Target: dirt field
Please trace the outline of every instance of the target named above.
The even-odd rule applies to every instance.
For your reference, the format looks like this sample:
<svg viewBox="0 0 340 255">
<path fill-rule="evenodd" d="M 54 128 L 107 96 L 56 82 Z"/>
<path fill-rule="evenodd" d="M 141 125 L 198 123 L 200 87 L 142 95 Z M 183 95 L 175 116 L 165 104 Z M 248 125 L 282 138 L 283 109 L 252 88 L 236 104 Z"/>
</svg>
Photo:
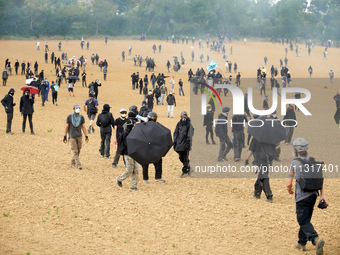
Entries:
<svg viewBox="0 0 340 255">
<path fill-rule="evenodd" d="M 57 106 L 52 106 L 51 96 L 45 107 L 41 107 L 40 97 L 36 99 L 33 118 L 35 135 L 21 134 L 22 119 L 19 112 L 20 89 L 24 84 L 25 76 L 15 75 L 10 76 L 6 87 L 0 86 L 1 99 L 12 86 L 17 92 L 14 100 L 16 104 L 12 129 L 14 136 L 6 135 L 6 116 L 4 110 L 0 110 L 0 137 L 2 142 L 0 164 L 0 254 L 138 254 L 302 254 L 292 247 L 297 240 L 298 226 L 296 219 L 294 197 L 288 194 L 285 187 L 285 179 L 270 179 L 275 203 L 266 203 L 264 198 L 255 201 L 252 196 L 255 178 L 237 179 L 180 178 L 181 166 L 176 154 L 172 149 L 163 160 L 163 177 L 167 182 L 163 184 L 153 182 L 152 176 L 149 185 L 142 183 L 142 172 L 140 166 L 138 193 L 128 190 L 130 178 L 123 183 L 123 189 L 117 186 L 115 178 L 125 170 L 121 159 L 116 170 L 111 167 L 115 150 L 111 145 L 111 160 L 101 158 L 98 151 L 100 144 L 99 128 L 89 136 L 90 142 L 84 146 L 80 156 L 83 168 L 82 172 L 70 167 L 71 152 L 69 146 L 62 143 L 66 118 L 75 103 L 83 105 L 88 96 L 88 90 L 77 83 L 75 89 L 75 97 L 69 97 L 64 82 L 60 88 Z M 167 106 L 156 106 L 155 110 L 159 116 L 158 121 L 173 131 L 182 110 L 190 111 L 190 94 L 187 72 L 191 67 L 194 72 L 199 67 L 206 69 L 207 62 L 199 63 L 198 41 L 195 46 L 195 62 L 191 62 L 191 45 L 173 44 L 162 41 L 109 41 L 107 45 L 102 41 L 90 41 L 90 50 L 80 50 L 80 41 L 62 41 L 62 49 L 69 57 L 85 55 L 88 59 L 87 72 L 89 82 L 99 78 L 104 86 L 99 88 L 99 108 L 109 102 L 114 117 L 118 117 L 120 108 L 128 109 L 133 103 L 141 107 L 142 96 L 131 89 L 131 73 L 139 71 L 141 76 L 152 74 L 145 71 L 145 63 L 140 67 L 133 66 L 132 58 L 136 53 L 155 58 L 156 66 L 155 73 L 167 73 L 165 65 L 167 59 L 171 60 L 183 51 L 186 62 L 180 75 L 172 71 L 169 75 L 175 75 L 177 82 L 180 77 L 184 82 L 185 97 L 179 97 L 176 86 L 177 107 L 174 112 L 174 119 L 167 118 Z M 299 125 L 293 137 L 305 136 L 310 142 L 310 155 L 329 164 L 339 165 L 339 128 L 334 122 L 335 103 L 332 98 L 339 89 L 340 49 L 328 48 L 328 60 L 323 60 L 323 46 L 315 47 L 309 57 L 303 45 L 301 57 L 295 57 L 294 52 L 288 52 L 288 66 L 291 72 L 294 86 L 296 78 L 308 78 L 295 83 L 310 90 L 313 97 L 306 107 L 314 116 L 310 117 L 297 113 Z M 325 210 L 316 209 L 312 221 L 319 234 L 326 242 L 324 254 L 340 254 L 340 200 L 339 196 L 340 190 L 339 179 L 326 179 L 326 195 L 330 206 Z M 284 46 L 276 44 L 252 42 L 248 40 L 247 45 L 242 42 L 233 42 L 233 55 L 229 55 L 227 59 L 237 63 L 243 78 L 254 78 L 258 67 L 264 66 L 263 56 L 268 56 L 267 72 L 272 64 L 279 67 L 279 59 L 285 57 Z M 49 82 L 55 78 L 54 65 L 44 63 L 44 40 L 41 40 L 41 51 L 35 51 L 35 41 L 0 41 L 0 60 L 3 64 L 8 57 L 13 66 L 16 60 L 39 62 L 39 70 L 44 69 Z M 90 64 L 90 55 L 98 52 L 100 59 L 106 59 L 109 65 L 107 81 L 103 82 L 103 76 L 98 67 Z M 207 54 L 225 71 L 222 54 L 213 54 L 204 48 L 204 60 Z M 281 157 L 283 165 L 288 165 L 292 158 L 291 147 L 283 147 Z M 195 146 L 206 146 L 202 133 L 202 126 L 196 126 Z M 131 56 L 126 55 L 126 62 L 121 61 L 121 50 L 128 52 L 129 45 L 133 47 Z M 59 56 L 57 41 L 49 41 L 49 48 Z M 332 85 L 327 78 L 330 68 L 335 72 L 335 80 Z M 162 45 L 162 52 L 152 54 L 153 43 Z M 262 98 L 256 90 L 255 101 L 256 106 L 262 105 Z M 306 254 L 315 254 L 314 248 L 309 242 Z M 313 78 L 309 79 L 308 68 L 310 64 L 314 68 Z M 244 162 L 246 151 L 244 148 L 241 162 Z M 150 177 L 155 173 L 151 166 Z M 218 151 L 218 145 L 211 150 Z M 225 47 L 230 50 L 230 43 Z"/>
</svg>

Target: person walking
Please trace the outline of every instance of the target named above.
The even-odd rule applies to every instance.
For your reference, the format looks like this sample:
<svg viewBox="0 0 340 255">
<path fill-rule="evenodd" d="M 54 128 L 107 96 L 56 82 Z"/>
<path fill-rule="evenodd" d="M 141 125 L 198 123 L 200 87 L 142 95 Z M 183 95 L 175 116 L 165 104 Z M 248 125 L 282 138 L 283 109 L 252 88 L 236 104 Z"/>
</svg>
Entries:
<svg viewBox="0 0 340 255">
<path fill-rule="evenodd" d="M 69 136 L 69 141 L 72 152 L 71 167 L 77 167 L 80 171 L 82 168 L 82 166 L 80 162 L 79 156 L 82 146 L 82 130 L 85 136 L 85 142 L 88 143 L 89 139 L 87 135 L 86 129 L 85 126 L 85 121 L 84 117 L 80 114 L 81 106 L 77 104 L 76 103 L 73 107 L 74 112 L 67 117 L 65 131 L 63 141 L 65 143 L 67 143 L 67 133 Z"/>
<path fill-rule="evenodd" d="M 329 73 L 330 81 L 332 83 L 333 83 L 334 75 L 334 73 L 331 69 Z"/>
<path fill-rule="evenodd" d="M 333 98 L 335 101 L 336 105 L 336 109 L 339 109 L 340 107 L 340 94 L 338 90 L 336 94 Z"/>
<path fill-rule="evenodd" d="M 111 112 L 110 114 L 110 108 L 109 104 L 104 104 L 103 108 L 102 113 L 99 114 L 96 123 L 96 125 L 100 127 L 101 145 L 99 150 L 101 157 L 105 157 L 105 159 L 109 159 L 110 155 L 110 147 L 112 132 L 112 130 L 111 125 L 114 129 L 115 122 L 113 117 Z"/>
<path fill-rule="evenodd" d="M 153 164 L 155 168 L 155 181 L 161 183 L 165 183 L 166 181 L 162 179 L 162 158 L 160 158 L 160 159 L 157 163 L 153 163 Z M 148 174 L 149 164 L 145 165 L 142 165 L 143 171 L 143 181 L 145 184 L 149 184 L 149 176 Z M 156 122 L 158 117 L 156 113 L 151 111 L 152 112 L 149 112 L 147 117 L 148 121 L 152 121 Z"/>
<path fill-rule="evenodd" d="M 106 81 L 107 73 L 107 66 L 106 64 L 103 68 L 103 75 L 104 81 Z"/>
<path fill-rule="evenodd" d="M 173 118 L 173 114 L 174 106 L 176 107 L 176 102 L 175 97 L 172 92 L 171 90 L 169 94 L 166 99 L 166 100 L 168 104 L 168 119 L 170 114 L 171 116 L 171 118 Z"/>
<path fill-rule="evenodd" d="M 51 92 L 52 96 L 52 104 L 54 107 L 54 105 L 58 106 L 57 99 L 58 96 L 59 86 L 52 81 L 51 84 L 50 88 L 52 93 Z"/>
<path fill-rule="evenodd" d="M 154 106 L 154 96 L 151 90 L 149 90 L 148 95 L 147 95 L 145 100 L 146 100 L 148 108 L 152 111 Z"/>
<path fill-rule="evenodd" d="M 161 95 L 160 100 L 160 104 L 164 105 L 164 100 L 165 96 L 169 95 L 168 94 L 167 88 L 165 84 L 165 83 L 162 82 L 162 85 L 160 87 Z"/>
<path fill-rule="evenodd" d="M 46 88 L 49 86 L 44 82 L 46 81 L 42 81 L 39 87 L 39 90 L 42 102 L 42 107 L 45 107 L 46 95 Z"/>
<path fill-rule="evenodd" d="M 82 78 L 82 87 L 87 87 L 86 78 L 87 75 L 84 69 L 83 72 L 81 76 Z"/>
<path fill-rule="evenodd" d="M 214 140 L 213 133 L 213 120 L 214 112 L 211 105 L 209 103 L 207 106 L 207 112 L 204 116 L 203 125 L 205 127 L 206 133 L 206 144 L 208 145 L 210 144 L 208 138 L 209 134 L 210 134 L 213 146 L 214 145 L 216 144 Z"/>
<path fill-rule="evenodd" d="M 191 150 L 192 144 L 192 137 L 194 133 L 194 129 L 191 123 L 191 121 L 186 111 L 182 111 L 181 114 L 181 118 L 179 122 L 177 124 L 173 135 L 174 139 L 174 143 L 173 146 L 174 150 L 178 153 L 179 159 L 183 165 L 182 170 L 181 178 L 184 178 L 190 175 L 189 152 Z"/>
<path fill-rule="evenodd" d="M 285 144 L 288 145 L 291 143 L 292 138 L 296 124 L 296 115 L 294 109 L 294 105 L 292 104 L 290 104 L 287 110 L 287 112 L 285 116 L 284 115 L 284 120 L 286 120 L 288 121 L 285 121 L 286 137 Z"/>
<path fill-rule="evenodd" d="M 185 95 L 184 94 L 183 87 L 183 83 L 181 79 L 179 79 L 179 84 L 178 82 L 179 88 L 179 96 L 181 96 L 181 91 L 184 97 Z"/>
<path fill-rule="evenodd" d="M 15 134 L 11 132 L 11 129 L 13 117 L 14 107 L 17 104 L 13 103 L 13 99 L 15 91 L 12 87 L 9 91 L 1 101 L 1 103 L 4 107 L 5 111 L 7 115 L 7 121 L 6 134 L 14 135 L 12 134 Z"/>
<path fill-rule="evenodd" d="M 306 251 L 306 247 L 307 241 L 311 241 L 314 246 L 315 246 L 317 255 L 322 255 L 325 242 L 324 240 L 320 238 L 314 227 L 311 222 L 314 206 L 316 202 L 317 196 L 319 193 L 318 191 L 306 191 L 302 189 L 301 184 L 303 169 L 304 167 L 303 162 L 315 162 L 315 160 L 307 155 L 309 145 L 307 140 L 303 138 L 297 138 L 292 143 L 294 151 L 293 152 L 297 158 L 292 161 L 289 166 L 290 171 L 287 178 L 286 185 L 288 193 L 292 195 L 294 192 L 292 187 L 294 176 L 296 180 L 295 191 L 295 196 L 296 210 L 297 220 L 300 227 L 298 234 L 298 242 L 293 246 L 297 249 L 302 251 Z M 319 203 L 324 205 L 323 209 L 327 207 L 327 203 L 325 195 L 324 182 L 320 193 Z"/>
<path fill-rule="evenodd" d="M 94 92 L 91 92 L 90 94 L 90 98 L 84 102 L 84 111 L 86 111 L 89 119 L 90 121 L 89 127 L 87 131 L 89 135 L 91 132 L 91 127 L 92 129 L 92 133 L 96 132 L 95 131 L 94 126 L 94 122 L 96 115 L 98 111 L 98 100 L 93 97 L 95 96 Z"/>
<path fill-rule="evenodd" d="M 310 66 L 308 69 L 309 75 L 310 73 L 310 79 L 313 72 L 313 68 Z"/>
<path fill-rule="evenodd" d="M 33 130 L 33 121 L 32 121 L 34 110 L 33 103 L 34 105 L 34 98 L 29 89 L 27 87 L 24 91 L 24 95 L 21 97 L 20 102 L 19 110 L 22 116 L 23 116 L 22 131 L 23 135 L 25 133 L 26 123 L 27 118 L 28 118 L 30 126 L 31 134 L 34 135 L 35 135 L 34 131 Z"/>
<path fill-rule="evenodd" d="M 2 72 L 3 86 L 6 86 L 8 77 L 9 76 L 8 73 L 7 69 L 5 68 L 3 72 Z"/>
<path fill-rule="evenodd" d="M 220 123 L 217 124 L 215 128 L 215 132 L 216 136 L 220 139 L 220 147 L 218 157 L 218 162 L 221 162 L 228 161 L 227 157 L 226 157 L 229 152 L 233 147 L 233 145 L 228 135 L 228 124 L 227 126 L 228 120 L 228 116 L 230 111 L 229 107 L 226 106 L 222 108 L 222 112 L 223 113 L 219 114 L 218 119 Z"/>
<path fill-rule="evenodd" d="M 116 178 L 117 184 L 120 187 L 122 187 L 122 182 L 130 176 L 131 176 L 130 189 L 130 190 L 139 191 L 137 187 L 138 181 L 138 172 L 139 174 L 138 164 L 135 160 L 128 155 L 127 154 L 127 143 L 126 139 L 129 134 L 133 128 L 134 124 L 132 120 L 128 120 L 126 124 L 126 128 L 122 134 L 120 138 L 121 143 L 119 145 L 118 143 L 118 148 L 121 152 L 121 155 L 123 155 L 125 163 L 125 169 L 126 169 L 121 175 Z"/>
<path fill-rule="evenodd" d="M 258 142 L 254 137 L 250 144 L 248 153 L 245 161 L 245 165 L 249 165 L 249 160 L 252 155 L 254 155 L 256 165 L 257 165 L 258 176 L 256 181 L 254 185 L 254 191 L 253 198 L 260 199 L 262 191 L 266 194 L 267 202 L 272 203 L 273 201 L 273 196 L 269 181 L 269 170 L 272 165 L 276 151 L 275 149 L 275 145 L 271 144 L 266 144 Z"/>
<path fill-rule="evenodd" d="M 127 112 L 123 107 L 120 111 L 120 117 L 115 120 L 114 139 L 114 143 L 117 149 L 117 143 L 119 136 L 123 133 L 124 129 L 123 127 L 124 125 L 127 121 Z M 115 153 L 114 159 L 112 164 L 112 168 L 117 168 L 118 162 L 119 162 L 120 154 L 118 150 L 116 150 L 116 155 Z"/>
</svg>

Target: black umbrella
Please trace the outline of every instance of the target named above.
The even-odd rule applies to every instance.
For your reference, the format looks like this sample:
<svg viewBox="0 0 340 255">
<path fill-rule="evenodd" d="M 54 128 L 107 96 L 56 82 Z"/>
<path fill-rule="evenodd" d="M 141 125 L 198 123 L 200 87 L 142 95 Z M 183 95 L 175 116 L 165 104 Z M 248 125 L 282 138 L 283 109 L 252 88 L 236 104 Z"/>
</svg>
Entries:
<svg viewBox="0 0 340 255">
<path fill-rule="evenodd" d="M 334 116 L 334 117 L 336 124 L 339 124 L 340 118 L 340 108 L 338 108 Z"/>
<path fill-rule="evenodd" d="M 286 139 L 286 131 L 279 121 L 263 116 L 251 121 L 250 126 L 248 123 L 248 133 L 251 135 L 259 142 L 267 143 L 272 144 L 277 144 L 281 141 Z"/>
<path fill-rule="evenodd" d="M 152 163 L 157 163 L 161 158 L 165 156 L 172 146 L 172 140 L 171 131 L 167 128 L 160 124 L 156 122 L 151 121 L 149 122 L 136 124 L 135 126 L 127 137 L 127 141 L 128 155 L 130 156 L 140 164 L 144 165 Z"/>
<path fill-rule="evenodd" d="M 79 80 L 79 77 L 75 76 L 70 76 L 66 78 L 69 80 Z"/>
</svg>

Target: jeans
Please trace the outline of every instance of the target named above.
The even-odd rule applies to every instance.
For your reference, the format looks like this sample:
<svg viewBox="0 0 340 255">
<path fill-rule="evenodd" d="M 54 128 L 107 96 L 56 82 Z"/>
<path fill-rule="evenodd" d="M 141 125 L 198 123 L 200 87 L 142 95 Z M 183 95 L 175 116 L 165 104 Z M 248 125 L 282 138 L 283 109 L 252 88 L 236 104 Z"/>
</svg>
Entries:
<svg viewBox="0 0 340 255">
<path fill-rule="evenodd" d="M 155 171 L 155 179 L 161 179 L 162 177 L 162 158 L 156 163 L 154 163 Z M 143 180 L 149 180 L 148 170 L 149 166 L 149 164 L 147 165 L 142 165 L 143 171 Z"/>
<path fill-rule="evenodd" d="M 294 127 L 288 127 L 284 128 L 286 129 L 286 138 L 285 143 L 291 143 L 292 138 L 294 130 Z"/>
<path fill-rule="evenodd" d="M 296 208 L 297 220 L 300 226 L 299 232 L 298 235 L 299 238 L 298 243 L 302 245 L 306 245 L 307 241 L 312 241 L 312 243 L 317 236 L 318 238 L 318 235 L 310 221 L 311 221 L 314 206 L 316 201 L 317 196 L 318 195 L 314 194 L 300 201 L 296 202 Z"/>
<path fill-rule="evenodd" d="M 110 146 L 112 133 L 110 132 L 100 132 L 101 138 L 101 145 L 99 151 L 101 155 L 104 155 L 104 153 L 106 157 L 110 157 Z"/>
<path fill-rule="evenodd" d="M 254 194 L 256 197 L 260 197 L 263 190 L 267 198 L 267 199 L 271 199 L 273 195 L 272 194 L 272 193 L 269 182 L 269 178 L 268 174 L 269 168 L 270 165 L 262 165 L 258 166 L 259 170 L 258 177 L 254 185 Z"/>
<path fill-rule="evenodd" d="M 85 87 L 83 86 L 87 87 L 86 80 L 82 79 L 82 86 Z"/>
<path fill-rule="evenodd" d="M 7 124 L 6 133 L 10 133 L 11 132 L 11 128 L 13 116 L 13 112 L 8 112 L 7 115 Z"/>
<path fill-rule="evenodd" d="M 229 137 L 228 136 L 224 138 L 219 138 L 220 140 L 220 146 L 218 160 L 222 160 L 229 152 L 233 147 L 233 145 Z M 227 143 L 227 147 L 225 146 Z"/>
<path fill-rule="evenodd" d="M 32 119 L 33 115 L 31 114 L 23 114 L 23 120 L 22 127 L 22 131 L 25 132 L 26 124 L 27 117 L 28 117 L 30 126 L 31 132 L 33 132 L 33 124 Z"/>
<path fill-rule="evenodd" d="M 170 113 L 171 113 L 171 119 L 173 117 L 173 113 L 174 105 L 168 105 L 168 118 Z"/>
<path fill-rule="evenodd" d="M 233 143 L 234 149 L 234 159 L 240 159 L 241 157 L 242 150 L 244 147 L 245 137 L 243 131 L 234 131 L 233 133 L 234 139 Z"/>
<path fill-rule="evenodd" d="M 184 93 L 183 88 L 181 85 L 179 88 L 179 94 L 181 97 L 181 91 L 184 97 Z"/>
<path fill-rule="evenodd" d="M 138 179 L 138 174 L 139 172 L 138 167 L 138 163 L 128 155 L 124 155 L 125 164 L 126 170 L 123 174 L 118 177 L 117 176 L 117 180 L 121 182 L 130 176 L 131 176 L 131 179 L 130 188 L 135 188 L 137 187 Z"/>
<path fill-rule="evenodd" d="M 161 94 L 160 101 L 161 104 L 165 104 L 164 103 L 165 94 Z"/>
</svg>

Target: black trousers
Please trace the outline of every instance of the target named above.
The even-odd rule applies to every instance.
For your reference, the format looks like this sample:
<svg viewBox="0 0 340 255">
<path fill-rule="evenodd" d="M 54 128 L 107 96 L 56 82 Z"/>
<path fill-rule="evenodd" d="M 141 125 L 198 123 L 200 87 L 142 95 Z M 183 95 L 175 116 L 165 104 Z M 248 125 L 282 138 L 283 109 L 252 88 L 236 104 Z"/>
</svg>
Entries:
<svg viewBox="0 0 340 255">
<path fill-rule="evenodd" d="M 110 132 L 100 132 L 101 138 L 101 145 L 99 151 L 101 155 L 104 155 L 104 153 L 106 157 L 109 157 L 110 155 L 110 146 L 112 133 Z"/>
<path fill-rule="evenodd" d="M 254 192 L 255 196 L 260 197 L 262 192 L 263 191 L 268 199 L 272 198 L 273 195 L 270 187 L 269 180 L 269 175 L 268 177 L 269 170 L 269 166 L 271 165 L 267 164 L 269 165 L 258 165 L 259 169 L 258 177 L 254 185 Z"/>
<path fill-rule="evenodd" d="M 229 137 L 227 136 L 224 138 L 219 138 L 220 140 L 220 146 L 218 160 L 222 160 L 229 152 L 233 147 L 233 145 Z"/>
<path fill-rule="evenodd" d="M 155 168 L 155 179 L 161 179 L 162 177 L 162 157 L 157 163 L 153 163 Z M 143 180 L 149 180 L 148 170 L 149 166 L 149 163 L 148 165 L 142 165 L 143 171 Z"/>
<path fill-rule="evenodd" d="M 33 132 L 33 124 L 32 117 L 33 119 L 33 114 L 23 114 L 23 120 L 22 127 L 22 131 L 25 132 L 26 124 L 27 116 L 28 118 L 31 132 Z"/>
<path fill-rule="evenodd" d="M 87 87 L 86 80 L 83 79 L 82 82 L 82 86 L 85 87 L 83 86 Z"/>
<path fill-rule="evenodd" d="M 189 172 L 190 171 L 189 156 L 189 151 L 180 151 L 178 152 L 177 152 L 179 156 L 180 161 L 183 163 L 182 173 L 185 174 Z"/>
<path fill-rule="evenodd" d="M 318 235 L 310 221 L 312 217 L 313 211 L 317 196 L 318 195 L 314 194 L 296 203 L 296 208 L 297 220 L 300 226 L 299 232 L 298 235 L 299 238 L 298 243 L 302 245 L 306 245 L 307 241 L 312 241 L 312 243 L 317 236 L 318 238 Z"/>
<path fill-rule="evenodd" d="M 213 126 L 211 125 L 207 125 L 206 130 L 206 142 L 210 142 L 208 140 L 209 133 L 210 133 L 211 139 L 214 144 L 213 130 Z"/>
<path fill-rule="evenodd" d="M 7 113 L 7 124 L 6 133 L 7 133 L 11 132 L 11 128 L 13 116 L 13 112 L 9 112 L 11 113 Z"/>
<path fill-rule="evenodd" d="M 52 102 L 53 104 L 57 103 L 57 99 L 58 93 L 52 93 Z"/>
<path fill-rule="evenodd" d="M 42 104 L 42 106 L 45 106 L 46 96 L 46 95 L 41 94 Z"/>
</svg>

